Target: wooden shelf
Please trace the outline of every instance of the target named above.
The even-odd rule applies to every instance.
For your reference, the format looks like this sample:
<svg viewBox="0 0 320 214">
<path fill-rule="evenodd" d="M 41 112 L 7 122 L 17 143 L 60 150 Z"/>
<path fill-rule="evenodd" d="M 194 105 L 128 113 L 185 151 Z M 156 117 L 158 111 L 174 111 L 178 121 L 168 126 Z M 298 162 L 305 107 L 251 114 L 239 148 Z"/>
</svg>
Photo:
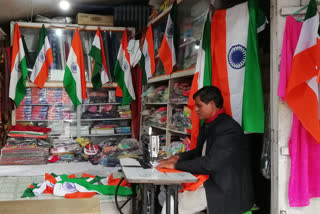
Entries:
<svg viewBox="0 0 320 214">
<path fill-rule="evenodd" d="M 131 118 L 106 118 L 102 119 L 80 119 L 80 121 L 88 121 L 86 122 L 95 121 L 104 121 L 109 120 L 107 121 L 112 120 L 131 120 Z"/>
<path fill-rule="evenodd" d="M 192 135 L 186 132 L 180 131 L 170 128 L 168 128 L 168 131 L 172 131 L 171 132 L 185 135 Z"/>
</svg>

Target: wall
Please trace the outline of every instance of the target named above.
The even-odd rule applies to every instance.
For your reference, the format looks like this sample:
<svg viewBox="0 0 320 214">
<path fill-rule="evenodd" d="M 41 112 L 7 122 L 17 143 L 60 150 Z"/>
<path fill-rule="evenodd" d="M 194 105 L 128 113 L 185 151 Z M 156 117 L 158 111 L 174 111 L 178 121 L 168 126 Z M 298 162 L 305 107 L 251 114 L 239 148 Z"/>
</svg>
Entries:
<svg viewBox="0 0 320 214">
<path fill-rule="evenodd" d="M 271 84 L 272 93 L 271 91 L 272 121 L 272 126 L 274 130 L 272 153 L 273 167 L 272 214 L 278 213 L 285 214 L 312 214 L 319 213 L 320 207 L 320 198 L 311 199 L 309 207 L 299 208 L 290 208 L 288 201 L 288 185 L 290 173 L 290 159 L 287 148 L 291 128 L 292 118 L 292 112 L 288 107 L 286 103 L 281 102 L 277 94 L 277 89 L 279 74 L 280 58 L 282 43 L 282 38 L 285 25 L 286 16 L 281 15 L 281 10 L 288 9 L 296 10 L 294 7 L 308 4 L 309 0 L 271 0 L 271 76 L 272 79 Z"/>
</svg>

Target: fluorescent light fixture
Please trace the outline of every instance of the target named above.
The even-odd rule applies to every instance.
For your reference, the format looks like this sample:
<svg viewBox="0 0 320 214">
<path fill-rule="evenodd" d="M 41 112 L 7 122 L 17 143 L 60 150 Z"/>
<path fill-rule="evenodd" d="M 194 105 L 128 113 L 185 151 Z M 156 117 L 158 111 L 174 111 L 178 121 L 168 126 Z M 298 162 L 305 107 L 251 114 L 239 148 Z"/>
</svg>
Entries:
<svg viewBox="0 0 320 214">
<path fill-rule="evenodd" d="M 63 0 L 59 2 L 59 5 L 62 10 L 66 11 L 70 9 L 70 3 L 67 1 Z"/>
</svg>

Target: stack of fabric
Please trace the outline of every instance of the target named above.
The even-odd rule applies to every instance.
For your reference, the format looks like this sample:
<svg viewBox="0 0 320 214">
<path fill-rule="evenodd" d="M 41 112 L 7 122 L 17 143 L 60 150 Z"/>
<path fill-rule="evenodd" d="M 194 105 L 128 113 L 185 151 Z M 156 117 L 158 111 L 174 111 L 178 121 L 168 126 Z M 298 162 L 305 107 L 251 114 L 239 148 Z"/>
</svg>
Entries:
<svg viewBox="0 0 320 214">
<path fill-rule="evenodd" d="M 184 108 L 175 108 L 172 117 L 172 121 L 170 127 L 172 129 L 184 132 L 190 133 L 191 127 L 191 118 L 190 120 L 191 111 L 188 107 L 184 106 Z"/>
<path fill-rule="evenodd" d="M 147 103 L 164 103 L 168 102 L 168 86 L 164 85 L 156 88 L 154 88 L 154 86 L 149 87 L 142 95 Z"/>
<path fill-rule="evenodd" d="M 46 128 L 39 127 L 33 126 L 23 126 L 19 124 L 17 126 L 12 126 L 10 131 L 8 135 L 10 137 L 7 141 L 6 145 L 1 150 L 0 165 L 17 165 L 40 164 L 46 164 L 49 154 L 49 143 L 45 140 L 47 137 L 47 133 L 51 131 L 50 129 Z"/>
<path fill-rule="evenodd" d="M 120 116 L 120 118 L 131 118 L 131 112 L 130 105 L 120 106 L 120 104 L 117 108 L 117 110 Z"/>
<path fill-rule="evenodd" d="M 167 107 L 161 107 L 157 109 L 152 108 L 148 110 L 144 110 L 142 113 L 143 119 L 147 125 L 154 126 L 166 127 L 167 117 Z"/>
<path fill-rule="evenodd" d="M 173 89 L 173 93 L 170 97 L 170 102 L 174 102 L 172 103 L 179 102 L 188 102 L 189 97 L 190 93 L 191 84 L 190 83 L 182 82 L 177 82 L 176 84 L 175 82 Z"/>
<path fill-rule="evenodd" d="M 81 155 L 82 153 L 82 149 L 79 144 L 75 141 L 70 139 L 54 139 L 53 143 L 53 147 L 50 151 L 51 156 L 52 156 L 49 161 L 50 162 L 55 162 L 59 160 L 64 161 L 73 161 L 77 155 Z"/>
</svg>

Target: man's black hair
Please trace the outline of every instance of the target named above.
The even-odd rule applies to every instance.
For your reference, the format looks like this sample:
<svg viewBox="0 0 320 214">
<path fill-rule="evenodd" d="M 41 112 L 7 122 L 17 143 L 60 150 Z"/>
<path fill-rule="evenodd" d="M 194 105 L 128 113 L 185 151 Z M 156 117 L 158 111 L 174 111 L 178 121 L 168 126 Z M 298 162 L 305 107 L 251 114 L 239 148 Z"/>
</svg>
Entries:
<svg viewBox="0 0 320 214">
<path fill-rule="evenodd" d="M 223 98 L 220 89 L 214 86 L 205 86 L 197 91 L 193 96 L 194 101 L 197 97 L 199 97 L 201 101 L 207 104 L 211 101 L 213 101 L 218 109 L 223 107 Z"/>
</svg>

